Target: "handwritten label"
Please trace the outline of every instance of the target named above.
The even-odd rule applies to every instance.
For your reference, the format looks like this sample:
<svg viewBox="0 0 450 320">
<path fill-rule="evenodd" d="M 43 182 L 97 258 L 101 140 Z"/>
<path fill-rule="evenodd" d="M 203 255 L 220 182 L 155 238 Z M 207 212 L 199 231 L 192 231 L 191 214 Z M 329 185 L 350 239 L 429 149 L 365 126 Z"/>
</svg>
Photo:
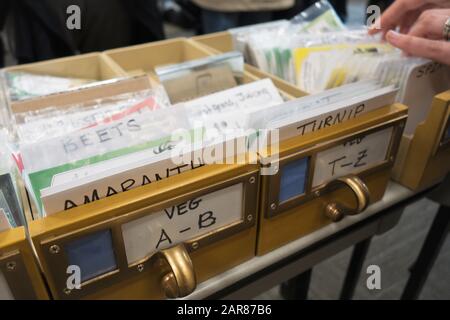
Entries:
<svg viewBox="0 0 450 320">
<path fill-rule="evenodd" d="M 131 161 L 125 170 L 126 164 L 96 173 L 96 166 L 76 170 L 57 177 L 56 185 L 41 190 L 41 197 L 47 215 L 67 210 L 127 191 L 135 188 L 156 182 L 181 173 L 187 171 L 203 166 L 202 159 L 181 164 L 174 164 L 170 157 L 166 156 L 157 158 L 150 158 L 146 161 Z M 83 175 L 76 180 L 72 180 L 75 175 Z M 196 150 L 190 152 L 194 154 Z M 194 159 L 193 155 L 190 159 Z"/>
<path fill-rule="evenodd" d="M 248 128 L 249 114 L 252 112 L 258 112 L 283 103 L 282 98 L 270 79 L 264 79 L 230 89 L 184 103 L 189 119 L 190 125 L 195 128 L 203 127 L 205 130 L 205 141 L 212 143 L 218 142 L 222 139 L 224 134 L 229 135 L 239 135 L 243 129 Z"/>
<path fill-rule="evenodd" d="M 238 111 L 243 112 L 249 110 L 259 109 L 283 103 L 283 100 L 278 91 L 270 79 L 263 79 L 213 94 L 194 100 L 184 103 L 188 113 L 191 122 L 214 115 L 221 114 L 228 112 Z"/>
<path fill-rule="evenodd" d="M 270 124 L 270 127 L 280 128 L 280 139 L 283 140 L 321 130 L 321 129 L 336 125 L 355 118 L 361 115 L 379 108 L 393 103 L 397 91 L 390 88 L 383 88 L 367 95 L 334 103 L 325 107 L 317 108 L 292 116 L 286 121 L 280 121 Z"/>
<path fill-rule="evenodd" d="M 223 150 L 232 142 L 234 146 L 238 142 L 234 140 L 225 140 L 207 147 L 193 145 L 185 150 L 179 150 L 175 155 L 169 150 L 154 156 L 155 148 L 123 157 L 64 172 L 59 174 L 49 173 L 53 178 L 51 186 L 41 189 L 41 199 L 47 215 L 63 211 L 121 193 L 138 187 L 156 182 L 181 173 L 201 167 L 210 159 L 211 152 L 215 150 Z"/>
<path fill-rule="evenodd" d="M 343 143 L 320 152 L 317 155 L 314 172 L 313 183 L 313 187 L 315 187 L 344 175 L 352 173 L 357 173 L 382 163 L 386 160 L 393 132 L 393 126 L 364 136 L 357 136 L 348 140 Z"/>
<path fill-rule="evenodd" d="M 315 119 L 305 121 L 301 124 L 297 126 L 297 128 L 299 135 L 303 135 L 309 132 L 313 132 L 342 122 L 356 117 L 365 110 L 365 104 L 362 103 L 358 105 L 347 108 L 334 113 L 329 113 Z"/>
<path fill-rule="evenodd" d="M 159 109 L 152 111 L 146 108 L 125 116 L 115 121 L 105 123 L 69 133 L 60 137 L 54 137 L 38 143 L 28 143 L 20 146 L 25 168 L 29 172 L 34 172 L 68 163 L 74 162 L 78 160 L 100 155 L 108 152 L 114 150 L 124 149 L 164 137 L 170 136 L 176 129 L 186 127 L 185 120 L 182 114 L 183 109 L 177 109 L 178 113 L 173 115 L 170 109 Z M 40 162 L 35 160 L 40 158 Z"/>
<path fill-rule="evenodd" d="M 412 65 L 401 87 L 398 101 L 408 106 L 408 120 L 403 134 L 410 135 L 414 133 L 418 124 L 424 121 L 428 116 L 434 96 L 448 89 L 448 84 L 450 81 L 450 67 L 433 62 L 430 62 L 417 65 Z"/>
<path fill-rule="evenodd" d="M 421 65 L 417 70 L 415 74 L 416 79 L 417 78 L 421 78 L 434 73 L 441 69 L 443 65 L 439 63 L 435 62 L 431 62 L 424 65 Z"/>
<path fill-rule="evenodd" d="M 109 103 L 93 108 L 84 108 L 80 110 L 76 109 L 75 111 L 67 110 L 64 114 L 59 111 L 49 112 L 49 114 L 43 113 L 46 117 L 38 118 L 35 116 L 25 116 L 22 123 L 18 123 L 17 130 L 22 141 L 36 141 L 48 139 L 48 137 L 61 136 L 73 131 L 118 120 L 128 115 L 158 108 L 159 106 L 153 97 L 151 97 L 138 104 L 134 105 L 130 105 L 131 101 L 121 101 L 117 103 Z"/>
<path fill-rule="evenodd" d="M 240 183 L 184 202 L 122 225 L 122 231 L 128 263 L 132 263 L 144 258 L 159 250 L 170 247 L 184 241 L 200 236 L 236 222 L 242 220 L 243 183 Z"/>
</svg>

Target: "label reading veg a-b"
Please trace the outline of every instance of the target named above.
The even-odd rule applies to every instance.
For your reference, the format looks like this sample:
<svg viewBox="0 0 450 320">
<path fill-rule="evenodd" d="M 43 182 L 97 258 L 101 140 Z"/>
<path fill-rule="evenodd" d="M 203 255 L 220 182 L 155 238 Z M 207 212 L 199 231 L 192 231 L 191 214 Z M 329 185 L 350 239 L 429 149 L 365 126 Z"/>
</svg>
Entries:
<svg viewBox="0 0 450 320">
<path fill-rule="evenodd" d="M 242 214 L 243 184 L 240 183 L 214 192 L 185 201 L 138 219 L 129 222 L 122 225 L 122 231 L 128 263 L 132 263 L 144 258 L 155 252 L 172 246 L 184 241 L 195 238 L 223 227 L 242 220 Z"/>
</svg>

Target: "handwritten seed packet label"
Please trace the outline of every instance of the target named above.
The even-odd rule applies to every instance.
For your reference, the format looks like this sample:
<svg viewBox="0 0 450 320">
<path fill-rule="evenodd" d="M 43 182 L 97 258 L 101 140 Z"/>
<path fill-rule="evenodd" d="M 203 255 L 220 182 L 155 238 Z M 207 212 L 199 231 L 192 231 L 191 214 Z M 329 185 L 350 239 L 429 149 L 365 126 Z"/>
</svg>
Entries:
<svg viewBox="0 0 450 320">
<path fill-rule="evenodd" d="M 50 113 L 46 116 L 44 112 L 42 117 L 30 116 L 25 116 L 23 123 L 17 124 L 17 131 L 21 141 L 36 141 L 49 139 L 49 137 L 62 136 L 70 132 L 112 121 L 116 121 L 130 114 L 144 112 L 146 108 L 150 111 L 158 108 L 159 106 L 154 98 L 152 97 L 146 99 L 142 102 L 131 106 L 132 101 L 125 100 L 118 103 L 110 103 L 103 106 L 91 108 L 85 108 L 81 110 L 77 109 L 73 111 L 69 110 L 64 112 L 58 111 Z"/>
<path fill-rule="evenodd" d="M 157 139 L 166 136 L 170 136 L 174 130 L 185 127 L 184 119 L 180 114 L 181 110 L 176 114 L 172 114 L 164 109 L 159 109 L 152 111 L 147 108 L 143 108 L 119 118 L 114 121 L 104 121 L 99 124 L 93 125 L 87 128 L 69 133 L 63 136 L 55 137 L 36 143 L 24 143 L 20 147 L 25 169 L 29 172 L 35 172 L 44 169 L 60 165 L 103 154 L 111 151 Z"/>
<path fill-rule="evenodd" d="M 122 225 L 122 231 L 128 263 L 130 264 L 136 262 L 149 256 L 155 252 L 172 246 L 178 243 L 201 236 L 242 220 L 243 183 L 240 183 L 235 185 L 210 193 L 167 208 L 163 210 L 129 222 Z"/>
<path fill-rule="evenodd" d="M 210 115 L 211 116 L 233 112 L 249 112 L 253 110 L 261 110 L 265 108 L 283 103 L 283 100 L 273 83 L 270 79 L 264 79 L 219 92 L 190 101 L 184 103 L 191 123 L 192 125 L 197 121 L 201 121 L 208 125 Z"/>
<path fill-rule="evenodd" d="M 281 105 L 283 100 L 273 83 L 270 79 L 263 79 L 203 97 L 182 104 L 186 109 L 189 119 L 189 123 L 191 127 L 196 128 L 201 127 L 205 128 L 205 139 L 212 143 L 217 142 L 221 135 L 225 134 L 229 135 L 238 134 L 239 130 L 247 128 L 250 114 L 261 111 L 273 106 Z"/>
<path fill-rule="evenodd" d="M 204 165 L 202 150 L 193 148 L 180 156 L 182 162 L 175 162 L 170 148 L 160 152 L 158 147 L 172 143 L 168 140 L 155 141 L 154 146 L 143 151 L 65 171 L 58 172 L 54 170 L 45 175 L 41 174 L 41 185 L 52 183 L 50 187 L 46 187 L 40 190 L 40 194 L 46 215 L 64 211 L 127 191 L 132 189 L 159 181 L 186 171 L 193 170 Z"/>
<path fill-rule="evenodd" d="M 39 145 L 32 146 L 35 149 L 27 150 L 22 150 L 22 156 L 28 156 L 29 160 L 36 159 L 42 160 L 29 163 L 32 165 L 40 164 L 42 168 L 36 167 L 26 170 L 34 195 L 35 200 L 42 213 L 41 190 L 47 188 L 51 185 L 53 177 L 58 174 L 127 155 L 137 152 L 149 149 L 154 150 L 160 146 L 170 144 L 171 134 L 180 128 L 188 127 L 184 122 L 185 117 L 179 114 L 183 111 L 183 108 L 173 114 L 171 109 L 160 109 L 135 117 L 131 115 L 118 121 L 94 127 L 69 134 L 73 139 L 78 138 L 77 145 L 81 149 L 78 154 L 73 152 L 59 154 L 58 157 L 50 157 L 48 162 L 46 156 L 51 149 L 51 145 L 46 145 L 44 150 L 39 149 Z M 80 139 L 88 133 L 95 135 L 104 135 L 103 138 L 107 136 L 112 139 L 114 133 L 110 134 L 109 128 L 116 132 L 116 126 L 121 123 L 125 123 L 131 120 L 135 120 L 132 124 L 138 126 L 139 130 L 135 131 L 138 136 L 132 134 L 125 136 L 121 130 L 122 135 L 118 134 L 116 141 L 111 141 L 108 146 L 94 148 L 94 146 L 84 146 Z M 39 155 L 41 151 L 41 157 L 33 158 L 33 156 Z M 58 150 L 55 146 L 54 153 Z M 73 153 L 73 158 L 69 157 Z M 61 143 L 61 139 L 57 142 Z"/>
<path fill-rule="evenodd" d="M 343 143 L 325 150 L 318 153 L 315 165 L 313 181 L 313 187 L 315 187 L 342 176 L 352 173 L 357 173 L 382 163 L 386 160 L 393 133 L 393 127 L 389 127 L 363 136 L 356 136 L 347 140 Z"/>
</svg>

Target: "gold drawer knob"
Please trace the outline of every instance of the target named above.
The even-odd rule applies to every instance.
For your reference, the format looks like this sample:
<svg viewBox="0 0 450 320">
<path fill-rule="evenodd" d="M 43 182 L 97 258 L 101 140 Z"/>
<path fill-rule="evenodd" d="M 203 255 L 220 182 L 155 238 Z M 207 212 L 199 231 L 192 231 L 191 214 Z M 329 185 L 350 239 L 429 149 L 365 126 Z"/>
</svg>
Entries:
<svg viewBox="0 0 450 320">
<path fill-rule="evenodd" d="M 342 204 L 338 202 L 334 202 L 328 203 L 325 207 L 325 215 L 329 218 L 334 222 L 340 221 L 346 215 L 355 215 L 360 213 L 366 209 L 370 201 L 370 194 L 369 190 L 367 186 L 358 176 L 354 175 L 348 175 L 336 179 L 328 183 L 325 187 L 325 189 L 330 189 L 339 185 L 343 185 L 349 187 L 352 191 L 355 196 L 356 200 L 356 208 L 351 208 Z"/>
<path fill-rule="evenodd" d="M 161 285 L 167 298 L 177 298 L 186 296 L 192 293 L 196 287 L 196 279 L 193 264 L 184 244 L 180 244 L 171 248 L 163 250 L 157 253 L 158 257 L 168 269 L 169 271 L 162 276 Z"/>
</svg>

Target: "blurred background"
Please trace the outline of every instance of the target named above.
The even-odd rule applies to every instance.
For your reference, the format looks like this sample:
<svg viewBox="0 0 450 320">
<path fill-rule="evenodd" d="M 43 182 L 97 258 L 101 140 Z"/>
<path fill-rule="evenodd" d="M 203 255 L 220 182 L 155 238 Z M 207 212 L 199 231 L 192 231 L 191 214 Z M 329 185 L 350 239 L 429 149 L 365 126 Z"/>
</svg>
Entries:
<svg viewBox="0 0 450 320">
<path fill-rule="evenodd" d="M 0 27 L 1 33 L 0 54 L 0 67 L 50 59 L 77 54 L 103 50 L 170 38 L 222 31 L 230 28 L 282 19 L 290 19 L 313 3 L 315 0 L 275 0 L 269 1 L 251 0 L 78 0 L 0 0 Z M 389 5 L 391 0 L 330 0 L 343 21 L 349 24 L 364 24 L 367 4 L 378 4 L 382 9 Z M 80 7 L 80 29 L 69 30 L 65 25 L 70 14 L 66 11 L 71 4 Z"/>
</svg>

